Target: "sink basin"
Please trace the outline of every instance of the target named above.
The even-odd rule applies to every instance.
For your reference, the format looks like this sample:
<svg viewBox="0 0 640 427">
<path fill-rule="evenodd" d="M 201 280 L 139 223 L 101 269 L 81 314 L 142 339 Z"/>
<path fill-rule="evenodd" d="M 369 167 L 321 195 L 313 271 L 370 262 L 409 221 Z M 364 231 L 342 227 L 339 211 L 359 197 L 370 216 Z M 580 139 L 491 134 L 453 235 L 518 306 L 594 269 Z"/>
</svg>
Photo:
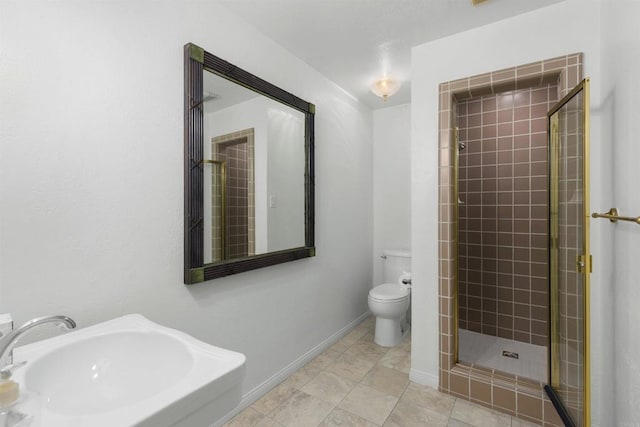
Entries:
<svg viewBox="0 0 640 427">
<path fill-rule="evenodd" d="M 125 316 L 36 343 L 14 349 L 14 362 L 26 360 L 28 365 L 16 371 L 14 377 L 23 389 L 39 394 L 42 402 L 41 425 L 47 427 L 70 426 L 194 426 L 209 425 L 232 409 L 240 400 L 240 384 L 244 375 L 245 357 L 241 354 L 209 345 L 179 331 L 160 326 L 139 315 Z"/>
<path fill-rule="evenodd" d="M 47 397 L 48 407 L 61 414 L 88 414 L 104 412 L 132 404 L 153 396 L 171 387 L 182 379 L 193 367 L 195 360 L 184 345 L 178 340 L 163 334 L 152 332 L 125 331 L 120 333 L 112 333 L 90 337 L 81 341 L 72 343 L 52 351 L 32 362 L 25 376 L 25 385 L 27 389 L 36 390 L 42 395 Z M 145 352 L 154 357 L 139 357 Z"/>
</svg>

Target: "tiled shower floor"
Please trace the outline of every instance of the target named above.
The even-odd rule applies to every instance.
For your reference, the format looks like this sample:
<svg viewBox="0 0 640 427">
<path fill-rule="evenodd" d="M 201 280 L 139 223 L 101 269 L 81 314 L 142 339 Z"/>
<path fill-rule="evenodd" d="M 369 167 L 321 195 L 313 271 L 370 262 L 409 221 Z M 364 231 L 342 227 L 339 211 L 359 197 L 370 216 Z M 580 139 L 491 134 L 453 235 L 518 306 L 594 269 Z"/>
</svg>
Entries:
<svg viewBox="0 0 640 427">
<path fill-rule="evenodd" d="M 479 365 L 483 367 L 490 368 L 544 382 L 547 380 L 547 348 L 545 347 L 478 333 L 460 328 L 459 333 L 459 360 L 465 363 Z M 518 353 L 519 359 L 508 358 L 502 355 L 503 350 Z"/>
</svg>

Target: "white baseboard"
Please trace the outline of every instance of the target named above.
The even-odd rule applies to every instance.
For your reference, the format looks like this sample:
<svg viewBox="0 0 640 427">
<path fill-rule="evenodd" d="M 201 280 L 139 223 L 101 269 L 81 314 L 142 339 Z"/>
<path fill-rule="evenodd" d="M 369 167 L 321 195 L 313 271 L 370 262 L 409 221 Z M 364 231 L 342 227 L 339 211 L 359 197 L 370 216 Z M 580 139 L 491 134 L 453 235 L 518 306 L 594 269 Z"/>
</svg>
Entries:
<svg viewBox="0 0 640 427">
<path fill-rule="evenodd" d="M 214 423 L 213 427 L 221 426 L 247 407 L 256 401 L 269 391 L 305 365 L 341 338 L 346 335 L 372 313 L 367 311 L 338 331 L 307 352 L 265 381 L 242 396 L 241 402 L 236 408 Z"/>
<path fill-rule="evenodd" d="M 436 375 L 422 371 L 417 370 L 412 368 L 409 374 L 409 378 L 410 380 L 419 384 L 429 386 L 437 390 L 439 386 L 439 379 L 438 375 Z"/>
</svg>

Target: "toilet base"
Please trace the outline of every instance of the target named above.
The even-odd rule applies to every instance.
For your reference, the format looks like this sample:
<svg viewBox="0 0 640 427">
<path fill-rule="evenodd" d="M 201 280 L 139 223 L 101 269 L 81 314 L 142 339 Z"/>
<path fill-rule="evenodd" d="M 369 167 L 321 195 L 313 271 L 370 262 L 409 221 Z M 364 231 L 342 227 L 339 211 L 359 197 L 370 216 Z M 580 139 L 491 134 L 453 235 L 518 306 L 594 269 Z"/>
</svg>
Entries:
<svg viewBox="0 0 640 427">
<path fill-rule="evenodd" d="M 396 319 L 392 319 L 377 317 L 376 320 L 374 342 L 378 345 L 384 347 L 393 347 L 397 345 L 402 341 L 403 335 L 401 324 L 402 317 Z"/>
</svg>

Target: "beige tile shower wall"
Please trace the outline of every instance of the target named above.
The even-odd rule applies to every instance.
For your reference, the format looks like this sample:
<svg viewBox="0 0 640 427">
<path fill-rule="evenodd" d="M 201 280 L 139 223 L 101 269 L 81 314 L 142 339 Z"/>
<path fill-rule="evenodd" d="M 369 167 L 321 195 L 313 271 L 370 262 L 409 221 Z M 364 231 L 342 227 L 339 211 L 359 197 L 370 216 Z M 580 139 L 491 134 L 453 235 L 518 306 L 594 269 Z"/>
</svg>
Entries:
<svg viewBox="0 0 640 427">
<path fill-rule="evenodd" d="M 524 89 L 468 99 L 457 103 L 457 118 L 459 130 L 459 141 L 466 146 L 459 153 L 459 289 L 459 326 L 477 332 L 538 345 L 548 345 L 548 255 L 547 242 L 548 218 L 546 113 L 557 100 L 558 90 L 557 85 L 548 84 L 535 88 Z"/>
<path fill-rule="evenodd" d="M 248 225 L 247 227 L 248 235 L 248 250 L 247 255 L 251 256 L 256 254 L 255 210 L 255 158 L 254 135 L 254 129 L 249 129 L 245 131 L 247 138 L 247 180 L 248 178 L 247 195 Z"/>
<path fill-rule="evenodd" d="M 226 146 L 224 150 L 227 164 L 227 182 L 226 189 L 227 193 L 226 197 L 227 205 L 226 238 L 227 258 L 234 258 L 248 256 L 248 196 L 247 192 L 248 184 L 248 145 L 245 138 L 245 142 Z"/>
</svg>

